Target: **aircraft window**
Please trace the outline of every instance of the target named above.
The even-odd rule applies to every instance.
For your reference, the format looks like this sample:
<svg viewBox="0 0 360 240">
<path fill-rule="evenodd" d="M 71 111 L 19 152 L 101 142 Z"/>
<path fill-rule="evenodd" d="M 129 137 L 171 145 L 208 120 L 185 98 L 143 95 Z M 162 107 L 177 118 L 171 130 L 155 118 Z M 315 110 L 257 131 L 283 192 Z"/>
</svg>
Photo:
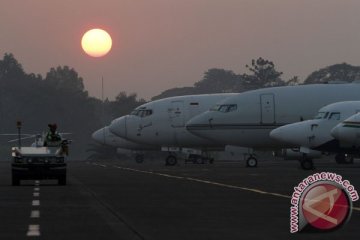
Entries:
<svg viewBox="0 0 360 240">
<path fill-rule="evenodd" d="M 329 120 L 340 120 L 340 113 L 338 112 L 334 112 L 330 114 Z"/>
<path fill-rule="evenodd" d="M 231 104 L 228 109 L 228 112 L 231 112 L 237 110 L 237 105 L 235 104 Z"/>
<path fill-rule="evenodd" d="M 314 119 L 326 119 L 328 116 L 329 112 L 319 112 L 315 117 Z"/>
<path fill-rule="evenodd" d="M 134 115 L 137 116 L 139 111 L 140 110 L 133 110 L 130 114 L 130 115 Z"/>
<path fill-rule="evenodd" d="M 222 105 L 218 108 L 217 112 L 218 111 L 225 113 L 235 111 L 237 109 L 237 105 L 235 104 L 230 104 L 226 105 Z"/>
<path fill-rule="evenodd" d="M 208 110 L 213 111 L 218 111 L 220 107 L 220 105 L 216 105 L 212 107 Z"/>
<path fill-rule="evenodd" d="M 132 115 L 141 117 L 145 117 L 151 115 L 152 115 L 153 111 L 150 109 L 137 109 L 139 110 L 134 110 L 129 114 Z"/>
<path fill-rule="evenodd" d="M 145 110 L 139 110 L 138 116 L 143 117 L 141 118 L 146 117 L 152 115 L 153 111 L 149 109 Z"/>
</svg>

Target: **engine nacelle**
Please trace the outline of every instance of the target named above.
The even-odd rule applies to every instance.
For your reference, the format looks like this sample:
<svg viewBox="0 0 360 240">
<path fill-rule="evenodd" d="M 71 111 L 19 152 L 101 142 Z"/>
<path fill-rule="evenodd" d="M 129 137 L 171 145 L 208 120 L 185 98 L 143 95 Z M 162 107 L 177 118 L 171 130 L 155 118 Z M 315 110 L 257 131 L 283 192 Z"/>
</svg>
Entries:
<svg viewBox="0 0 360 240">
<path fill-rule="evenodd" d="M 305 154 L 307 158 L 312 159 L 321 158 L 322 154 L 322 152 L 308 149 L 306 149 L 306 151 L 301 150 L 303 149 L 283 149 L 280 151 L 275 152 L 273 153 L 275 157 L 283 157 L 285 161 L 286 160 L 302 160 Z"/>
</svg>

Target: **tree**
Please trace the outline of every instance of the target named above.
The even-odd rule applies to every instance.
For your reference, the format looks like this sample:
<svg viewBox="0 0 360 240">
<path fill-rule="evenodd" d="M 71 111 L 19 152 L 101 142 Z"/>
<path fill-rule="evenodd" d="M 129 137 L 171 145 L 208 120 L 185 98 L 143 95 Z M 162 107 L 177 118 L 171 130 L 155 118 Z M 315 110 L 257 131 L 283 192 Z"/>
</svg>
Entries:
<svg viewBox="0 0 360 240">
<path fill-rule="evenodd" d="M 145 99 L 137 99 L 137 94 L 134 93 L 128 94 L 126 92 L 122 91 L 116 97 L 114 101 L 108 102 L 107 101 L 108 108 L 107 112 L 108 111 L 113 118 L 115 117 L 119 117 L 130 113 L 133 109 L 140 105 L 145 103 Z"/>
<path fill-rule="evenodd" d="M 300 80 L 298 76 L 295 76 L 293 77 L 287 81 L 286 80 L 286 85 L 289 86 L 293 86 L 298 85 L 300 84 Z"/>
<path fill-rule="evenodd" d="M 9 80 L 17 80 L 20 76 L 24 76 L 25 74 L 23 70 L 22 65 L 14 58 L 13 54 L 11 54 L 5 53 L 4 57 L 2 61 L 0 61 L 0 79 L 3 80 L 5 78 Z"/>
<path fill-rule="evenodd" d="M 360 66 L 353 66 L 346 63 L 342 63 L 340 64 L 336 64 L 323 68 L 319 70 L 315 71 L 308 76 L 304 82 L 304 84 L 325 83 L 327 83 L 333 81 L 341 81 L 348 82 L 359 81 L 360 79 Z"/>
<path fill-rule="evenodd" d="M 237 91 L 237 90 L 242 88 L 242 80 L 241 76 L 237 75 L 233 71 L 229 70 L 214 68 L 212 68 L 205 72 L 202 80 L 194 84 L 194 87 L 199 89 L 200 91 L 198 92 L 211 93 L 228 92 L 232 92 Z"/>
<path fill-rule="evenodd" d="M 71 69 L 67 66 L 62 67 L 58 66 L 55 70 L 55 68 L 51 68 L 49 72 L 48 72 L 46 76 L 45 81 L 55 87 L 55 89 L 60 90 L 64 90 L 73 93 L 85 93 L 87 96 L 87 92 L 84 92 L 84 88 L 83 79 L 79 77 L 77 72 L 72 68 Z"/>
<path fill-rule="evenodd" d="M 258 60 L 253 59 L 250 66 L 246 64 L 246 68 L 252 73 L 249 75 L 244 73 L 245 83 L 248 89 L 254 89 L 262 87 L 264 87 L 281 86 L 285 84 L 283 80 L 280 77 L 283 73 L 276 70 L 273 62 L 262 58 L 261 57 L 257 59 Z"/>
</svg>

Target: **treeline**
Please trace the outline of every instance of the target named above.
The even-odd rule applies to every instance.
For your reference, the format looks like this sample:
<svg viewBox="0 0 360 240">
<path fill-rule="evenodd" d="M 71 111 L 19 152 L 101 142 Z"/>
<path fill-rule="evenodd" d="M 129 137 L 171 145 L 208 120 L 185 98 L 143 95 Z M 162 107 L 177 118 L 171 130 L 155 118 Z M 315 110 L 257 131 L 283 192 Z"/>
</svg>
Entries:
<svg viewBox="0 0 360 240">
<path fill-rule="evenodd" d="M 360 67 L 356 66 L 352 66 L 346 63 L 338 64 L 323 68 L 310 74 L 304 81 L 301 81 L 297 75 L 289 79 L 282 79 L 283 72 L 277 70 L 273 62 L 262 58 L 254 59 L 246 67 L 249 73 L 237 74 L 230 70 L 214 68 L 207 70 L 201 80 L 195 83 L 193 87 L 174 88 L 167 90 L 152 98 L 152 100 L 173 96 L 210 93 L 231 92 L 242 92 L 255 89 L 268 87 L 303 84 L 325 83 L 337 81 L 351 82 L 360 80 Z"/>
<path fill-rule="evenodd" d="M 23 121 L 23 127 L 22 132 L 32 134 L 40 133 L 47 130 L 48 123 L 57 123 L 60 132 L 65 132 L 72 133 L 70 137 L 73 141 L 71 148 L 73 158 L 84 158 L 88 144 L 92 142 L 91 137 L 92 132 L 114 118 L 128 113 L 135 107 L 144 102 L 144 100 L 137 100 L 136 94 L 128 95 L 122 91 L 113 102 L 108 100 L 103 105 L 101 100 L 88 96 L 88 92 L 84 88 L 83 80 L 74 69 L 67 66 L 51 68 L 45 77 L 38 75 L 25 73 L 20 63 L 16 60 L 12 54 L 5 54 L 2 60 L 0 60 L 0 133 L 17 133 L 16 121 Z M 13 145 L 6 142 L 12 138 L 6 136 L 0 136 L 1 143 L 0 154 L 1 158 L 10 156 L 10 146 Z M 25 144 L 31 144 L 31 139 L 23 143 Z"/>
<path fill-rule="evenodd" d="M 144 99 L 138 99 L 136 94 L 119 93 L 114 100 L 107 99 L 103 102 L 99 99 L 89 96 L 84 86 L 83 80 L 74 69 L 67 66 L 60 66 L 49 70 L 45 76 L 25 73 L 21 65 L 12 54 L 5 54 L 0 63 L 0 133 L 16 133 L 16 121 L 23 121 L 23 133 L 40 133 L 47 130 L 47 123 L 57 123 L 61 132 L 68 132 L 72 133 L 73 144 L 71 148 L 73 158 L 84 159 L 88 154 L 86 150 L 92 142 L 91 137 L 92 132 L 107 124 L 113 119 L 129 113 L 136 107 L 144 103 Z M 203 78 L 191 87 L 169 89 L 152 99 L 181 95 L 227 92 L 238 92 L 265 87 L 301 84 L 300 80 L 297 76 L 286 80 L 282 79 L 283 73 L 277 70 L 274 63 L 262 58 L 258 58 L 246 66 L 249 73 L 237 74 L 230 70 L 213 68 L 205 72 Z M 330 66 L 311 73 L 305 80 L 303 84 L 322 83 L 339 80 L 349 82 L 360 80 L 360 67 L 343 63 Z M 12 144 L 8 144 L 9 137 L 1 136 L 0 157 L 10 157 L 10 148 Z"/>
</svg>

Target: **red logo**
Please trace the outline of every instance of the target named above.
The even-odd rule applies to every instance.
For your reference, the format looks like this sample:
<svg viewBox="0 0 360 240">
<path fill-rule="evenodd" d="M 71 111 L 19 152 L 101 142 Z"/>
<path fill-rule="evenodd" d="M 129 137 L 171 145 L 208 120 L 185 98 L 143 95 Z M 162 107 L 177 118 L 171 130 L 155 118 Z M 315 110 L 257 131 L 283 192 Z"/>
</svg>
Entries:
<svg viewBox="0 0 360 240">
<path fill-rule="evenodd" d="M 334 229 L 341 226 L 349 217 L 351 208 L 348 196 L 343 189 L 333 184 L 329 183 L 320 183 L 313 186 L 308 190 L 302 200 L 301 205 L 304 217 L 308 224 L 317 229 L 326 231 Z"/>
</svg>

